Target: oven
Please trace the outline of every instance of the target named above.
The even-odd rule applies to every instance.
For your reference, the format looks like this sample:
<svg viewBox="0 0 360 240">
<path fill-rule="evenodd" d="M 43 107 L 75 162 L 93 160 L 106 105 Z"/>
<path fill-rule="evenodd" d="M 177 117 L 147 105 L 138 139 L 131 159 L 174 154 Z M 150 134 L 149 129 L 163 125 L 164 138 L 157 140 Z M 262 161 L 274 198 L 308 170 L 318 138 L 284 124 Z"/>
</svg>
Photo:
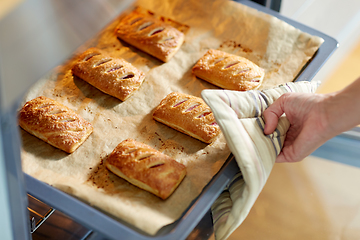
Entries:
<svg viewBox="0 0 360 240">
<path fill-rule="evenodd" d="M 133 1 L 101 1 L 97 0 L 85 1 L 54 1 L 30 0 L 22 3 L 0 22 L 0 67 L 1 93 L 0 166 L 1 172 L 0 187 L 1 229 L 4 239 L 209 239 L 213 231 L 210 207 L 224 188 L 239 170 L 231 154 L 218 172 L 182 216 L 174 223 L 163 229 L 154 237 L 144 233 L 119 219 L 114 219 L 95 208 L 65 193 L 22 172 L 20 151 L 21 143 L 17 121 L 17 111 L 23 95 L 28 89 L 49 71 L 62 63 L 80 46 L 100 31 L 130 5 Z M 264 1 L 259 4 L 249 1 L 237 1 L 242 4 L 276 17 L 305 32 L 323 38 L 324 42 L 313 57 L 304 67 L 294 80 L 299 81 L 311 81 L 315 75 L 332 54 L 337 47 L 337 41 L 323 33 L 281 16 L 278 12 L 281 1 Z M 355 130 L 340 137 L 340 142 L 358 139 L 358 132 Z M 330 151 L 322 150 L 328 146 L 326 144 L 315 153 L 322 156 Z M 351 155 L 350 151 L 345 151 L 347 155 Z M 342 144 L 335 144 L 338 149 Z"/>
</svg>

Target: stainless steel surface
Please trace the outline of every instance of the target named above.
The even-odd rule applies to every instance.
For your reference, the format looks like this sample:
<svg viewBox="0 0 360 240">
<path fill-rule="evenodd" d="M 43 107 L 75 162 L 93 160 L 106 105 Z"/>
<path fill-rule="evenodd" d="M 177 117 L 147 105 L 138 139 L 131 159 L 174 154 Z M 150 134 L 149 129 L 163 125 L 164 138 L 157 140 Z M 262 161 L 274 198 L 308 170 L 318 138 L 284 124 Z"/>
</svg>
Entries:
<svg viewBox="0 0 360 240">
<path fill-rule="evenodd" d="M 8 15 L 0 21 L 0 79 L 2 84 L 2 88 L 6 90 L 1 97 L 3 106 L 9 106 L 19 99 L 24 92 L 41 77 L 51 69 L 61 63 L 71 55 L 76 48 L 92 37 L 132 2 L 129 0 L 111 1 L 113 0 L 79 0 L 75 1 L 69 0 L 58 1 L 54 0 L 27 0 Z"/>
<path fill-rule="evenodd" d="M 170 225 L 166 226 L 155 236 L 150 236 L 120 219 L 115 219 L 84 203 L 61 191 L 39 181 L 29 175 L 25 175 L 26 182 L 26 186 L 28 193 L 40 199 L 47 204 L 54 207 L 79 223 L 93 230 L 99 234 L 105 236 L 104 238 L 115 239 L 117 235 L 125 239 L 149 240 L 150 239 L 182 239 L 186 238 L 198 224 L 210 208 L 211 205 L 227 184 L 238 171 L 238 166 L 231 155 L 220 171 L 204 189 L 197 199 L 196 198 L 179 220 Z"/>
<path fill-rule="evenodd" d="M 83 203 L 55 189 L 42 184 L 34 178 L 26 175 L 27 187 L 29 192 L 53 205 L 57 209 L 67 214 L 80 223 L 107 237 L 112 238 L 121 234 L 124 238 L 143 239 L 153 239 L 154 237 L 148 235 L 128 224 L 119 220 L 117 221 L 108 216 L 103 214 Z M 181 218 L 173 224 L 164 228 L 156 235 L 156 239 L 162 239 L 183 238 L 194 233 L 191 231 L 198 223 L 202 218 L 223 188 L 236 172 L 234 170 L 237 166 L 234 160 L 228 163 L 215 179 L 213 179 L 209 185 L 199 197 L 194 202 Z M 325 41 L 313 58 L 297 77 L 296 81 L 307 81 L 311 80 L 318 70 L 333 52 L 337 47 L 337 43 L 334 39 L 306 26 L 297 23 L 283 17 L 277 13 L 249 1 L 239 1 L 242 3 L 273 15 L 306 32 L 323 37 Z M 97 227 L 102 224 L 102 228 Z"/>
<path fill-rule="evenodd" d="M 75 240 L 86 239 L 92 234 L 92 231 L 88 229 L 81 225 L 62 213 L 49 206 L 37 199 L 29 195 L 28 196 L 29 202 L 28 209 L 30 213 L 30 217 L 34 222 L 34 227 L 32 230 L 32 239 L 35 240 L 49 239 L 56 240 L 71 239 Z"/>
<path fill-rule="evenodd" d="M 46 205 L 37 199 L 33 197 L 30 195 L 28 195 L 29 202 L 28 207 L 29 212 L 30 216 L 31 226 L 31 233 L 34 233 L 56 210 Z"/>
<path fill-rule="evenodd" d="M 29 0 L 22 3 L 0 21 L 0 146 L 0 176 L 1 184 L 0 209 L 2 213 L 1 223 L 4 228 L 1 232 L 2 238 L 11 239 L 31 239 L 29 215 L 27 208 L 28 203 L 24 183 L 24 176 L 21 169 L 20 145 L 16 115 L 17 107 L 23 93 L 33 84 L 48 71 L 63 61 L 80 45 L 93 36 L 132 2 L 128 0 L 114 1 L 81 0 L 77 1 L 67 0 L 63 1 L 47 0 Z"/>
<path fill-rule="evenodd" d="M 81 0 L 75 1 L 67 0 L 63 1 L 47 0 L 29 0 L 0 22 L 0 33 L 6 32 L 0 35 L 0 78 L 2 86 L 1 106 L 6 109 L 16 106 L 22 95 L 28 88 L 47 72 L 68 58 L 76 48 L 92 37 L 125 8 L 132 1 L 117 1 Z M 125 223 L 110 217 L 72 197 L 44 184 L 25 174 L 27 191 L 51 206 L 56 208 L 87 228 L 94 229 L 95 233 L 89 235 L 89 239 L 116 238 L 113 236 L 120 236 L 124 238 L 145 239 L 154 238 L 144 234 Z M 237 164 L 232 159 L 204 190 L 203 194 L 199 197 L 180 220 L 167 228 L 155 238 L 160 239 L 168 239 L 190 235 L 187 239 L 194 239 L 199 238 L 198 231 L 190 231 L 197 225 L 205 231 L 204 236 L 209 236 L 208 230 L 212 228 L 201 226 L 203 217 L 209 214 L 208 209 L 217 196 L 236 171 Z M 311 80 L 317 71 L 337 47 L 336 41 L 314 30 L 279 16 L 279 17 L 302 30 L 325 38 L 325 42 L 313 59 L 299 76 L 297 80 Z M 239 1 L 275 16 L 275 13 L 252 3 L 248 1 Z M 209 226 L 209 221 L 204 225 Z"/>
<path fill-rule="evenodd" d="M 0 195 L 0 212 L 1 214 L 0 223 L 2 227 L 1 234 L 2 238 L 13 239 L 22 239 L 24 240 L 31 239 L 30 231 L 29 216 L 26 208 L 28 203 L 25 191 L 24 180 L 24 176 L 22 172 L 20 154 L 20 144 L 18 132 L 18 128 L 16 118 L 16 109 L 14 108 L 7 111 L 0 106 Z"/>
</svg>

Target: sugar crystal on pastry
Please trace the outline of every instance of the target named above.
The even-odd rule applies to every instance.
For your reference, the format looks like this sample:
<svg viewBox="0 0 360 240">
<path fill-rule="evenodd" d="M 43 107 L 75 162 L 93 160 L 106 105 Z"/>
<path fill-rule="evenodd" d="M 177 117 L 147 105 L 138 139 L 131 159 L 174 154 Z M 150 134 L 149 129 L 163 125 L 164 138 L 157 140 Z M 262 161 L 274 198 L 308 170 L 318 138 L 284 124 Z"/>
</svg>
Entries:
<svg viewBox="0 0 360 240">
<path fill-rule="evenodd" d="M 100 90 L 105 93 L 124 101 L 130 97 L 142 84 L 145 78 L 145 74 L 136 68 L 130 63 L 121 58 L 116 58 L 97 48 L 90 48 L 81 54 L 78 61 L 74 65 L 72 69 L 73 74 L 77 76 Z"/>
<path fill-rule="evenodd" d="M 265 75 L 265 71 L 254 63 L 243 57 L 221 51 L 220 50 L 210 49 L 199 60 L 192 69 L 193 74 L 202 79 L 222 88 L 230 90 L 244 91 L 258 89 L 261 85 Z"/>
</svg>

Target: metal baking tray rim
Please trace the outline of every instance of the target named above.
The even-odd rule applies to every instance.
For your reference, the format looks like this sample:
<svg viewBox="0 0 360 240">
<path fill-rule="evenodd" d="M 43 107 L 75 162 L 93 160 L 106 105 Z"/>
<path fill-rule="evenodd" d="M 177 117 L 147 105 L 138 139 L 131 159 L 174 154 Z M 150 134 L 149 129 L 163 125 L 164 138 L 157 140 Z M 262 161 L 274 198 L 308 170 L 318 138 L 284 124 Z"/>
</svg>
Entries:
<svg viewBox="0 0 360 240">
<path fill-rule="evenodd" d="M 45 203 L 66 214 L 81 224 L 99 232 L 108 237 L 119 236 L 119 234 L 125 239 L 151 239 L 155 237 L 158 239 L 176 239 L 189 235 L 192 230 L 202 218 L 231 179 L 239 172 L 239 168 L 232 154 L 231 154 L 225 162 L 221 169 L 205 187 L 198 197 L 193 201 L 178 220 L 160 229 L 156 235 L 152 236 L 121 220 L 104 213 L 100 210 L 93 207 L 75 197 L 61 191 L 25 173 L 25 181 L 27 192 L 31 195 L 40 199 Z"/>
<path fill-rule="evenodd" d="M 147 234 L 131 225 L 121 220 L 112 217 L 74 197 L 36 179 L 26 174 L 25 175 L 25 183 L 27 192 L 45 203 L 66 214 L 81 224 L 108 237 L 113 238 L 120 236 L 125 239 L 137 239 L 141 240 L 150 239 L 182 239 L 187 237 L 193 229 L 207 212 L 212 204 L 220 194 L 227 184 L 239 170 L 238 166 L 234 158 L 231 154 L 220 170 L 206 186 L 200 194 L 189 206 L 178 220 L 171 224 L 164 227 L 154 236 Z M 335 39 L 307 26 L 287 18 L 274 11 L 250 1 L 237 1 L 237 2 L 274 16 L 307 33 L 324 38 L 324 42 L 320 47 L 313 57 L 307 64 L 296 78 L 295 81 L 311 81 L 316 74 L 323 65 L 336 49 L 338 47 L 338 43 Z"/>
</svg>

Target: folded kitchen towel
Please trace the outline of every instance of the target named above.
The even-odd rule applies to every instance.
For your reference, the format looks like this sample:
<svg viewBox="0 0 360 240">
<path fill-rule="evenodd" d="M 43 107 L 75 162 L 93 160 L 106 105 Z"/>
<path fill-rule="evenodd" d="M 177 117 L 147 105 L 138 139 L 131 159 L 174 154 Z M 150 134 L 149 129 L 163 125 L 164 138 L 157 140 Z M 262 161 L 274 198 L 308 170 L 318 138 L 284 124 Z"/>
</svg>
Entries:
<svg viewBox="0 0 360 240">
<path fill-rule="evenodd" d="M 275 162 L 276 157 L 280 152 L 288 129 L 290 124 L 285 115 L 280 117 L 277 129 L 271 135 L 264 135 L 263 131 L 265 124 L 261 113 L 285 92 L 295 92 L 314 93 L 319 85 L 319 82 L 315 82 L 299 81 L 294 83 L 287 83 L 274 88 L 260 91 L 254 90 L 244 92 L 225 90 L 202 90 L 202 97 L 213 111 L 215 118 L 225 137 L 228 145 L 238 164 L 240 171 L 229 184 L 214 203 L 212 209 L 215 237 L 216 240 L 224 240 L 243 222 L 255 202 L 267 180 L 270 173 Z"/>
</svg>

